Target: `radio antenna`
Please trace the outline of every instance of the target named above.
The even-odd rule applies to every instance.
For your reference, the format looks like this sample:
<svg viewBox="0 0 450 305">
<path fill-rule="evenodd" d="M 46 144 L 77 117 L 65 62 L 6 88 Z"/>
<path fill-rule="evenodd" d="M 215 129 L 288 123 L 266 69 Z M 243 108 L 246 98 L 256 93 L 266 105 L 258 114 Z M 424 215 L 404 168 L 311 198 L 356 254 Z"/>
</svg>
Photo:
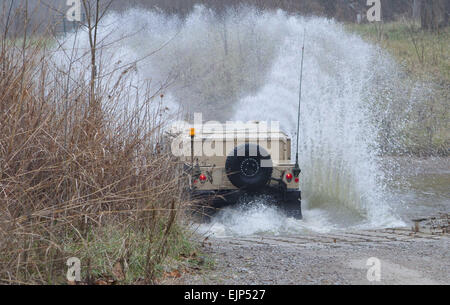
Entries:
<svg viewBox="0 0 450 305">
<path fill-rule="evenodd" d="M 299 164 L 299 137 L 300 133 L 301 113 L 302 89 L 303 77 L 304 56 L 305 50 L 306 31 L 305 27 L 304 34 L 302 50 L 301 66 L 300 79 L 299 99 L 298 116 L 297 136 L 296 151 L 296 162 L 294 171 L 294 175 L 297 177 L 300 175 L 301 171 Z"/>
</svg>

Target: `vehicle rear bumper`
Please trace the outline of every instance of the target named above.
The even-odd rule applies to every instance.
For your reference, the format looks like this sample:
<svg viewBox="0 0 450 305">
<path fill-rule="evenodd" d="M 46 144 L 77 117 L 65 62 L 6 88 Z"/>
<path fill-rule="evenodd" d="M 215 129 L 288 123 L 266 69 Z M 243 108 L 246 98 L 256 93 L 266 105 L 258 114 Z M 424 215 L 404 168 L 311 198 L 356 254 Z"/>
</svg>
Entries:
<svg viewBox="0 0 450 305">
<path fill-rule="evenodd" d="M 200 202 L 202 206 L 207 206 L 215 210 L 225 208 L 225 207 L 234 205 L 240 202 L 240 199 L 249 196 L 268 195 L 275 200 L 269 200 L 268 203 L 274 203 L 279 208 L 284 211 L 290 216 L 300 219 L 302 218 L 302 209 L 301 204 L 302 194 L 300 190 L 290 190 L 282 191 L 276 188 L 267 188 L 258 192 L 250 192 L 239 190 L 204 191 L 191 191 L 192 199 Z"/>
</svg>

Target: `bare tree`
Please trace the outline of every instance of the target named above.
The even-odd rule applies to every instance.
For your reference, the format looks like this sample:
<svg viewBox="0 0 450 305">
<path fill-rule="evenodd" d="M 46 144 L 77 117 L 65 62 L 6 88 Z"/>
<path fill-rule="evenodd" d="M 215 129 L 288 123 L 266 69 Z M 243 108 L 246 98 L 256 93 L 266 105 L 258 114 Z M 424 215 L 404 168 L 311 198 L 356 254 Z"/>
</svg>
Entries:
<svg viewBox="0 0 450 305">
<path fill-rule="evenodd" d="M 102 7 L 99 0 L 82 0 L 84 11 L 86 18 L 86 23 L 89 39 L 91 62 L 90 90 L 89 101 L 89 112 L 90 120 L 98 121 L 100 119 L 98 116 L 101 106 L 101 101 L 97 99 L 95 94 L 96 86 L 96 80 L 98 76 L 97 56 L 98 46 L 98 31 L 100 22 L 106 14 L 114 0 L 109 0 L 107 4 Z"/>
<path fill-rule="evenodd" d="M 417 21 L 419 21 L 421 17 L 422 0 L 414 0 L 413 3 L 413 19 Z"/>
<path fill-rule="evenodd" d="M 446 11 L 448 4 L 448 0 L 422 0 L 421 11 L 421 22 L 422 28 L 429 30 L 438 31 L 440 27 L 445 26 L 448 20 L 448 14 Z"/>
</svg>

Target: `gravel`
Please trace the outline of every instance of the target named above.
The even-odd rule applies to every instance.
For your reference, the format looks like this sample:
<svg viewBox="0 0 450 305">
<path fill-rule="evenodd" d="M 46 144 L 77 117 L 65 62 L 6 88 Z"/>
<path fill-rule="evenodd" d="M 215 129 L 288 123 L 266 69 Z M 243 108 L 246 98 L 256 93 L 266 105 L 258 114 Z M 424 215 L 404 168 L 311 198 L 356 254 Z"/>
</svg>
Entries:
<svg viewBox="0 0 450 305">
<path fill-rule="evenodd" d="M 422 233 L 414 233 L 409 229 L 392 230 L 341 232 L 326 234 L 316 234 L 285 236 L 259 236 L 210 239 L 204 246 L 204 252 L 214 260 L 214 267 L 197 272 L 184 274 L 181 278 L 169 284 L 218 285 L 272 285 L 348 285 L 359 284 L 366 285 L 379 284 L 383 285 L 410 284 L 450 284 L 450 239 L 448 234 L 435 235 Z M 367 261 L 371 258 L 377 258 L 381 264 L 381 281 L 369 282 Z"/>
</svg>

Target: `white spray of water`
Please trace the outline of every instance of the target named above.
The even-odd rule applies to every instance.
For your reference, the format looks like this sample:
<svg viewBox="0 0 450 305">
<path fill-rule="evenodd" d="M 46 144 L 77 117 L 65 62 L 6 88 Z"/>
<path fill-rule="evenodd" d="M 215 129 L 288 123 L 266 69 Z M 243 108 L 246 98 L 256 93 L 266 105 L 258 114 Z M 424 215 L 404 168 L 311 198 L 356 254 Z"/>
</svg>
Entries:
<svg viewBox="0 0 450 305">
<path fill-rule="evenodd" d="M 279 121 L 284 129 L 294 136 L 296 130 L 302 33 L 307 28 L 307 38 L 304 74 L 304 95 L 302 109 L 300 154 L 302 170 L 302 188 L 304 195 L 304 221 L 298 222 L 257 201 L 249 206 L 225 209 L 207 227 L 220 235 L 234 234 L 249 235 L 265 232 L 278 233 L 309 229 L 320 231 L 352 227 L 382 227 L 403 225 L 392 213 L 385 185 L 386 178 L 379 166 L 377 144 L 378 128 L 373 117 L 375 104 L 373 80 L 381 75 L 387 75 L 396 69 L 391 61 L 377 48 L 346 32 L 340 24 L 323 18 L 309 18 L 289 17 L 281 11 L 261 13 L 248 9 L 219 18 L 206 8 L 198 7 L 185 21 L 154 12 L 131 10 L 121 15 L 113 14 L 106 18 L 100 34 L 105 45 L 112 41 L 118 41 L 115 45 L 102 51 L 110 64 L 104 63 L 104 69 L 111 69 L 118 65 L 136 61 L 134 81 L 136 86 L 149 79 L 157 88 L 167 82 L 172 84 L 167 90 L 168 99 L 164 102 L 173 107 L 177 104 L 191 111 L 203 111 L 206 118 L 245 121 L 256 120 Z M 78 46 L 79 50 L 87 47 L 85 36 Z M 150 56 L 145 56 L 162 46 L 161 50 Z"/>
<path fill-rule="evenodd" d="M 210 223 L 200 225 L 198 229 L 200 233 L 217 237 L 249 236 L 254 235 L 287 235 L 304 234 L 310 232 L 326 233 L 334 230 L 338 230 L 339 226 L 334 223 L 324 211 L 316 209 L 304 211 L 305 215 L 305 219 L 301 221 L 296 220 L 293 218 L 287 218 L 284 213 L 272 205 L 267 204 L 268 198 L 256 198 L 243 203 L 223 210 L 213 217 Z"/>
<path fill-rule="evenodd" d="M 378 129 L 372 122 L 372 91 L 367 91 L 378 68 L 377 64 L 381 64 L 384 60 L 379 50 L 356 36 L 346 33 L 340 25 L 330 20 L 289 18 L 285 40 L 266 85 L 256 95 L 243 99 L 237 107 L 239 111 L 235 114 L 235 119 L 248 120 L 253 119 L 281 121 L 282 126 L 294 133 L 296 128 L 298 95 L 299 86 L 300 40 L 303 29 L 307 29 L 307 44 L 304 73 L 304 91 L 301 121 L 301 145 L 300 149 L 301 163 L 303 170 L 302 185 L 308 208 L 323 208 L 339 214 L 345 210 L 359 214 L 367 220 L 364 225 L 376 227 L 402 225 L 392 214 L 384 184 L 385 177 L 379 166 L 377 143 Z M 280 12 L 277 17 L 282 18 Z"/>
</svg>

